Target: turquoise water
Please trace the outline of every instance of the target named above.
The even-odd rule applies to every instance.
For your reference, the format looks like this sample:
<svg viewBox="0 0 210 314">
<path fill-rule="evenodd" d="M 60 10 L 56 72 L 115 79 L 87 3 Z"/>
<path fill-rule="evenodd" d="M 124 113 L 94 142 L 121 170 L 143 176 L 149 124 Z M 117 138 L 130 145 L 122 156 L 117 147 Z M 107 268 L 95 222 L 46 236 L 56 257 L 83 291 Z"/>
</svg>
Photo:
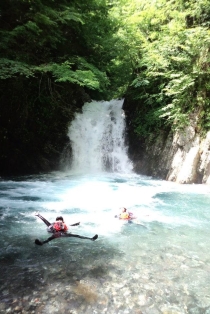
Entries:
<svg viewBox="0 0 210 314">
<path fill-rule="evenodd" d="M 1 236 L 0 259 L 1 274 L 0 279 L 0 313 L 147 313 L 151 314 L 162 313 L 166 314 L 185 313 L 210 313 L 210 197 L 210 187 L 203 185 L 181 185 L 134 174 L 127 175 L 111 173 L 103 173 L 92 175 L 81 175 L 70 173 L 56 172 L 46 175 L 12 178 L 0 181 L 0 220 Z M 48 237 L 44 223 L 34 216 L 37 211 L 50 221 L 54 221 L 56 215 L 62 215 L 68 224 L 80 222 L 79 226 L 71 227 L 71 232 L 90 237 L 98 233 L 99 237 L 95 242 L 73 238 L 57 239 L 40 247 L 33 244 L 36 238 L 43 240 Z M 137 218 L 131 223 L 120 221 L 114 217 L 122 206 L 127 207 Z"/>
</svg>

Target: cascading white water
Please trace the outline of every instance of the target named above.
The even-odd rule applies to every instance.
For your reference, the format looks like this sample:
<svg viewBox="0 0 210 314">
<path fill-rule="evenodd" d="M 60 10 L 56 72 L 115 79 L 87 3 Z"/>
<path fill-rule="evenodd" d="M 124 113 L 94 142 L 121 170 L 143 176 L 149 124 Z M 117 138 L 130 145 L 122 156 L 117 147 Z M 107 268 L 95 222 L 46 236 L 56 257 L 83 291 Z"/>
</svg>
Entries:
<svg viewBox="0 0 210 314">
<path fill-rule="evenodd" d="M 84 104 L 82 111 L 82 113 L 77 113 L 69 128 L 68 135 L 70 139 L 72 148 L 72 162 L 71 167 L 74 171 L 85 172 L 98 172 L 107 171 L 127 173 L 132 171 L 132 164 L 127 155 L 127 148 L 125 145 L 125 117 L 123 109 L 122 111 L 123 100 L 113 100 L 109 101 L 94 101 Z"/>
</svg>

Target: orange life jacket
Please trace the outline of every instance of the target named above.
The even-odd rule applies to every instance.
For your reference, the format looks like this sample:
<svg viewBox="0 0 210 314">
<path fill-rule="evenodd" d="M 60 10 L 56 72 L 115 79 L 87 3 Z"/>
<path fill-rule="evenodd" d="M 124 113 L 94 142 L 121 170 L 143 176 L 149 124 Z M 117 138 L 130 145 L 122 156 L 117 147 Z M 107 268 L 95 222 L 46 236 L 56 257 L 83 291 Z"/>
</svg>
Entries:
<svg viewBox="0 0 210 314">
<path fill-rule="evenodd" d="M 129 213 L 125 212 L 124 212 L 120 214 L 120 219 L 128 219 L 129 217 Z"/>
</svg>

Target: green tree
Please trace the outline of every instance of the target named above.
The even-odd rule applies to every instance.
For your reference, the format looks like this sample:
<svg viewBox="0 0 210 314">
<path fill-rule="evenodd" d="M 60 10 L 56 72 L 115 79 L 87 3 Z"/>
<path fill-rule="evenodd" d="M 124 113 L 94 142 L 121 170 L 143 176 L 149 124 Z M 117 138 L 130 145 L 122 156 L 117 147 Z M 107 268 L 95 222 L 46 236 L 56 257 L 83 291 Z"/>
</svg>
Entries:
<svg viewBox="0 0 210 314">
<path fill-rule="evenodd" d="M 37 170 L 51 168 L 55 166 L 66 140 L 66 134 L 69 121 L 73 118 L 74 112 L 80 108 L 84 102 L 90 99 L 91 92 L 97 90 L 101 93 L 106 90 L 109 82 L 104 65 L 107 52 L 105 48 L 100 50 L 96 47 L 103 42 L 103 36 L 111 36 L 109 19 L 105 2 L 93 0 L 84 2 L 62 0 L 58 2 L 49 0 L 4 0 L 0 5 L 0 118 L 0 143 L 1 147 L 0 162 L 0 172 L 6 171 L 16 172 Z M 98 22 L 103 15 L 103 20 L 98 31 L 96 32 Z M 105 34 L 108 28 L 109 34 Z"/>
<path fill-rule="evenodd" d="M 210 5 L 208 1 L 167 1 L 163 0 L 155 1 L 133 0 L 128 2 L 122 1 L 118 1 L 121 5 L 113 8 L 115 16 L 118 14 L 121 19 L 121 27 L 118 32 L 124 42 L 122 41 L 122 51 L 127 51 L 131 61 L 128 66 L 132 69 L 132 80 L 127 94 L 130 100 L 136 101 L 136 105 L 132 120 L 137 133 L 146 136 L 159 130 L 165 126 L 175 128 L 180 128 L 187 124 L 189 120 L 190 113 L 197 111 L 200 115 L 200 124 L 203 129 L 209 129 L 209 21 Z"/>
</svg>

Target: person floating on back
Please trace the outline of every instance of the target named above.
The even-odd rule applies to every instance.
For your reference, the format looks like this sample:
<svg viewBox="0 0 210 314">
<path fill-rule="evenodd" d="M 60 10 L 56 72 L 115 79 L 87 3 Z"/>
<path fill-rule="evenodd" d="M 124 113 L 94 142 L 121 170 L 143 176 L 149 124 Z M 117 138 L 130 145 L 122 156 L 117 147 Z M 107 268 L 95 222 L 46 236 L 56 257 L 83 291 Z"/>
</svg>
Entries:
<svg viewBox="0 0 210 314">
<path fill-rule="evenodd" d="M 49 226 L 48 225 L 47 231 L 50 232 L 59 232 L 57 231 L 67 232 L 68 228 L 64 221 L 63 217 L 62 216 L 58 216 L 60 217 L 57 217 L 55 222 Z"/>
<path fill-rule="evenodd" d="M 48 227 L 47 230 L 48 232 L 53 233 L 51 237 L 44 241 L 40 241 L 39 239 L 35 239 L 35 244 L 40 245 L 42 245 L 54 239 L 62 237 L 75 237 L 83 239 L 88 239 L 94 241 L 98 238 L 98 235 L 97 234 L 94 236 L 92 238 L 78 235 L 77 234 L 67 233 L 68 228 L 64 221 L 63 217 L 61 216 L 57 217 L 55 222 L 51 224 L 51 223 L 38 213 L 38 214 L 35 215 L 40 218 L 47 226 Z M 79 223 L 74 223 L 76 224 L 72 224 L 71 226 L 79 225 Z"/>
</svg>

